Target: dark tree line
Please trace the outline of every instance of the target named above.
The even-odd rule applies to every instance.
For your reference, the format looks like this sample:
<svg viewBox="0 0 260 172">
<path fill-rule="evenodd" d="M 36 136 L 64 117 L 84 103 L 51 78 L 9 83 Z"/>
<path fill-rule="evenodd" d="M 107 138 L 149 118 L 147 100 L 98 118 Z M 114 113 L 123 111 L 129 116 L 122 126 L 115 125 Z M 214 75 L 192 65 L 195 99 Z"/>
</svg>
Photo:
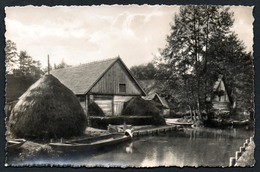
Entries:
<svg viewBox="0 0 260 172">
<path fill-rule="evenodd" d="M 131 73 L 135 76 L 135 78 L 142 80 L 147 80 L 154 79 L 156 75 L 157 71 L 157 70 L 154 65 L 153 63 L 149 63 L 145 65 L 134 66 L 130 68 Z"/>
<path fill-rule="evenodd" d="M 5 51 L 6 55 L 6 61 L 5 59 L 6 65 L 6 70 L 7 74 L 13 74 L 23 76 L 31 76 L 36 78 L 40 78 L 43 74 L 47 72 L 47 68 L 42 68 L 40 61 L 37 61 L 32 58 L 26 51 L 22 51 L 18 52 L 17 49 L 16 44 L 10 40 L 7 40 L 6 43 Z M 50 66 L 50 69 L 57 69 L 69 67 L 71 66 L 69 65 L 62 60 L 59 65 L 54 64 L 54 67 Z"/>
</svg>

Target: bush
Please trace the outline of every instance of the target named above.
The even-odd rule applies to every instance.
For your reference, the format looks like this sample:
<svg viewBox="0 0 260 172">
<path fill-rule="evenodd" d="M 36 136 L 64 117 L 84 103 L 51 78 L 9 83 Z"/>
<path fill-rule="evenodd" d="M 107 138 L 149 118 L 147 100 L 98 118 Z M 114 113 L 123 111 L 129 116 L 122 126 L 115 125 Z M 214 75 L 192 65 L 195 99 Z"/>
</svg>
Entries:
<svg viewBox="0 0 260 172">
<path fill-rule="evenodd" d="M 190 113 L 186 113 L 182 112 L 184 113 L 180 112 L 175 112 L 174 110 L 170 110 L 170 114 L 169 115 L 165 115 L 164 118 L 182 118 L 186 116 L 190 116 Z"/>
<path fill-rule="evenodd" d="M 93 116 L 89 118 L 90 122 L 90 126 L 94 128 L 107 129 L 107 127 L 109 124 L 114 125 L 120 125 L 125 124 L 138 126 L 139 125 L 155 125 L 156 123 L 155 119 L 151 116 L 127 116 L 109 117 L 93 117 Z"/>
</svg>

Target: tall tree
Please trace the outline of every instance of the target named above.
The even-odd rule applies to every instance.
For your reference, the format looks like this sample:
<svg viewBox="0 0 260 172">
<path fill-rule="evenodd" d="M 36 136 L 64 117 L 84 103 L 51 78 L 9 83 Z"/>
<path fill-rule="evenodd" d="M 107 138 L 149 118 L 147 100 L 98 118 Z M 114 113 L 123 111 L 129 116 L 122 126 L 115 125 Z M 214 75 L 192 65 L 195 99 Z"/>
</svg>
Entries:
<svg viewBox="0 0 260 172">
<path fill-rule="evenodd" d="M 10 40 L 7 40 L 6 43 L 5 51 L 6 57 L 6 61 L 5 59 L 6 65 L 6 70 L 7 74 L 11 74 L 15 68 L 18 68 L 18 63 L 17 48 L 15 43 Z"/>
<path fill-rule="evenodd" d="M 26 51 L 20 51 L 19 56 L 18 54 L 19 58 L 19 70 L 20 74 L 24 75 L 28 75 L 30 73 L 30 69 L 32 65 L 32 61 L 33 62 L 31 55 L 30 57 Z"/>
<path fill-rule="evenodd" d="M 172 99 L 179 99 L 181 94 L 184 99 L 178 100 L 184 102 L 189 106 L 192 112 L 193 110 L 201 118 L 201 111 L 206 109 L 206 99 L 208 95 L 212 93 L 212 86 L 218 73 L 223 73 L 228 79 L 232 77 L 232 72 L 241 73 L 237 69 L 240 64 L 236 64 L 241 60 L 241 58 L 246 56 L 242 42 L 238 40 L 237 35 L 230 31 L 234 21 L 233 13 L 229 11 L 229 8 L 217 6 L 195 6 L 191 5 L 180 8 L 180 13 L 174 17 L 174 21 L 171 25 L 171 32 L 169 36 L 167 36 L 167 43 L 165 48 L 161 50 L 161 57 L 158 61 L 158 65 L 160 70 L 157 74 L 159 76 L 165 75 L 166 80 L 165 91 L 166 93 L 179 87 L 178 96 L 172 93 Z M 233 79 L 227 81 L 234 83 Z"/>
<path fill-rule="evenodd" d="M 31 56 L 30 57 L 26 51 L 20 51 L 19 55 L 19 68 L 18 73 L 19 71 L 20 75 L 26 76 L 31 75 L 31 76 L 40 77 L 43 73 L 43 71 L 41 69 L 41 65 L 40 61 L 35 61 Z"/>
<path fill-rule="evenodd" d="M 41 68 L 41 64 L 40 61 L 38 61 L 34 60 L 31 56 L 30 57 L 26 51 L 20 51 L 18 55 L 17 50 L 17 48 L 15 43 L 10 40 L 7 40 L 6 43 L 5 51 L 6 55 L 6 70 L 7 74 L 11 74 L 15 72 L 16 73 L 25 76 L 32 76 L 38 78 L 43 74 L 43 72 Z"/>
</svg>

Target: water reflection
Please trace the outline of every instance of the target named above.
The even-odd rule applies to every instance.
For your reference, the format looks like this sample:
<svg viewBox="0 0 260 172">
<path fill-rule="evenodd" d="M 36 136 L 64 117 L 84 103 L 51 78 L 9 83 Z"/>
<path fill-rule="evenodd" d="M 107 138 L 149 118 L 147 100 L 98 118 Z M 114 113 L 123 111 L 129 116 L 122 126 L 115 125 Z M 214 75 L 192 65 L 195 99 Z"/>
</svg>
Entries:
<svg viewBox="0 0 260 172">
<path fill-rule="evenodd" d="M 70 164 L 78 166 L 80 165 L 87 166 L 101 166 L 140 167 L 169 166 L 220 166 L 228 166 L 229 162 L 229 157 L 233 156 L 246 139 L 252 136 L 252 132 L 234 129 L 226 130 L 206 129 L 208 128 L 200 129 L 195 129 L 187 128 L 181 132 L 173 132 L 156 136 L 141 137 L 132 141 L 132 142 L 119 145 L 108 149 L 101 150 L 92 154 L 85 153 L 81 153 L 74 155 L 63 156 L 57 159 L 51 161 L 47 159 L 40 160 L 42 163 L 59 164 Z M 38 164 L 35 161 L 34 164 Z"/>
<path fill-rule="evenodd" d="M 129 154 L 133 153 L 133 143 L 130 143 L 126 148 L 126 153 L 131 153 Z"/>
</svg>

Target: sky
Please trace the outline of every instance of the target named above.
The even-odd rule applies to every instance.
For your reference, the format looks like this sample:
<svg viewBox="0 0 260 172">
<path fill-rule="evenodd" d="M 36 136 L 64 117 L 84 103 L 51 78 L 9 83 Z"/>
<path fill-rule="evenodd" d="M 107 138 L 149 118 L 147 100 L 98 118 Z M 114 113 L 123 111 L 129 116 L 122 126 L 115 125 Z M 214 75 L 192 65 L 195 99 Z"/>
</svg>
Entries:
<svg viewBox="0 0 260 172">
<path fill-rule="evenodd" d="M 59 64 L 62 60 L 71 65 L 77 65 L 89 62 L 120 56 L 128 67 L 148 63 L 159 53 L 158 49 L 166 46 L 166 36 L 170 34 L 170 22 L 172 22 L 174 14 L 178 14 L 179 6 L 158 6 L 141 5 L 143 6 L 134 5 L 122 6 L 118 5 L 108 6 L 103 5 L 101 6 L 63 6 L 49 7 L 45 6 L 37 7 L 32 6 L 18 7 L 5 7 L 6 17 L 5 19 L 6 29 L 5 37 L 16 43 L 18 51 L 24 50 L 36 60 L 40 60 L 43 67 L 47 65 L 47 57 L 49 53 L 51 65 Z M 253 7 L 237 6 L 231 6 L 230 10 L 234 12 L 235 23 L 232 29 L 238 34 L 239 39 L 244 42 L 248 52 L 252 51 L 253 41 L 253 17 L 252 13 Z"/>
</svg>

